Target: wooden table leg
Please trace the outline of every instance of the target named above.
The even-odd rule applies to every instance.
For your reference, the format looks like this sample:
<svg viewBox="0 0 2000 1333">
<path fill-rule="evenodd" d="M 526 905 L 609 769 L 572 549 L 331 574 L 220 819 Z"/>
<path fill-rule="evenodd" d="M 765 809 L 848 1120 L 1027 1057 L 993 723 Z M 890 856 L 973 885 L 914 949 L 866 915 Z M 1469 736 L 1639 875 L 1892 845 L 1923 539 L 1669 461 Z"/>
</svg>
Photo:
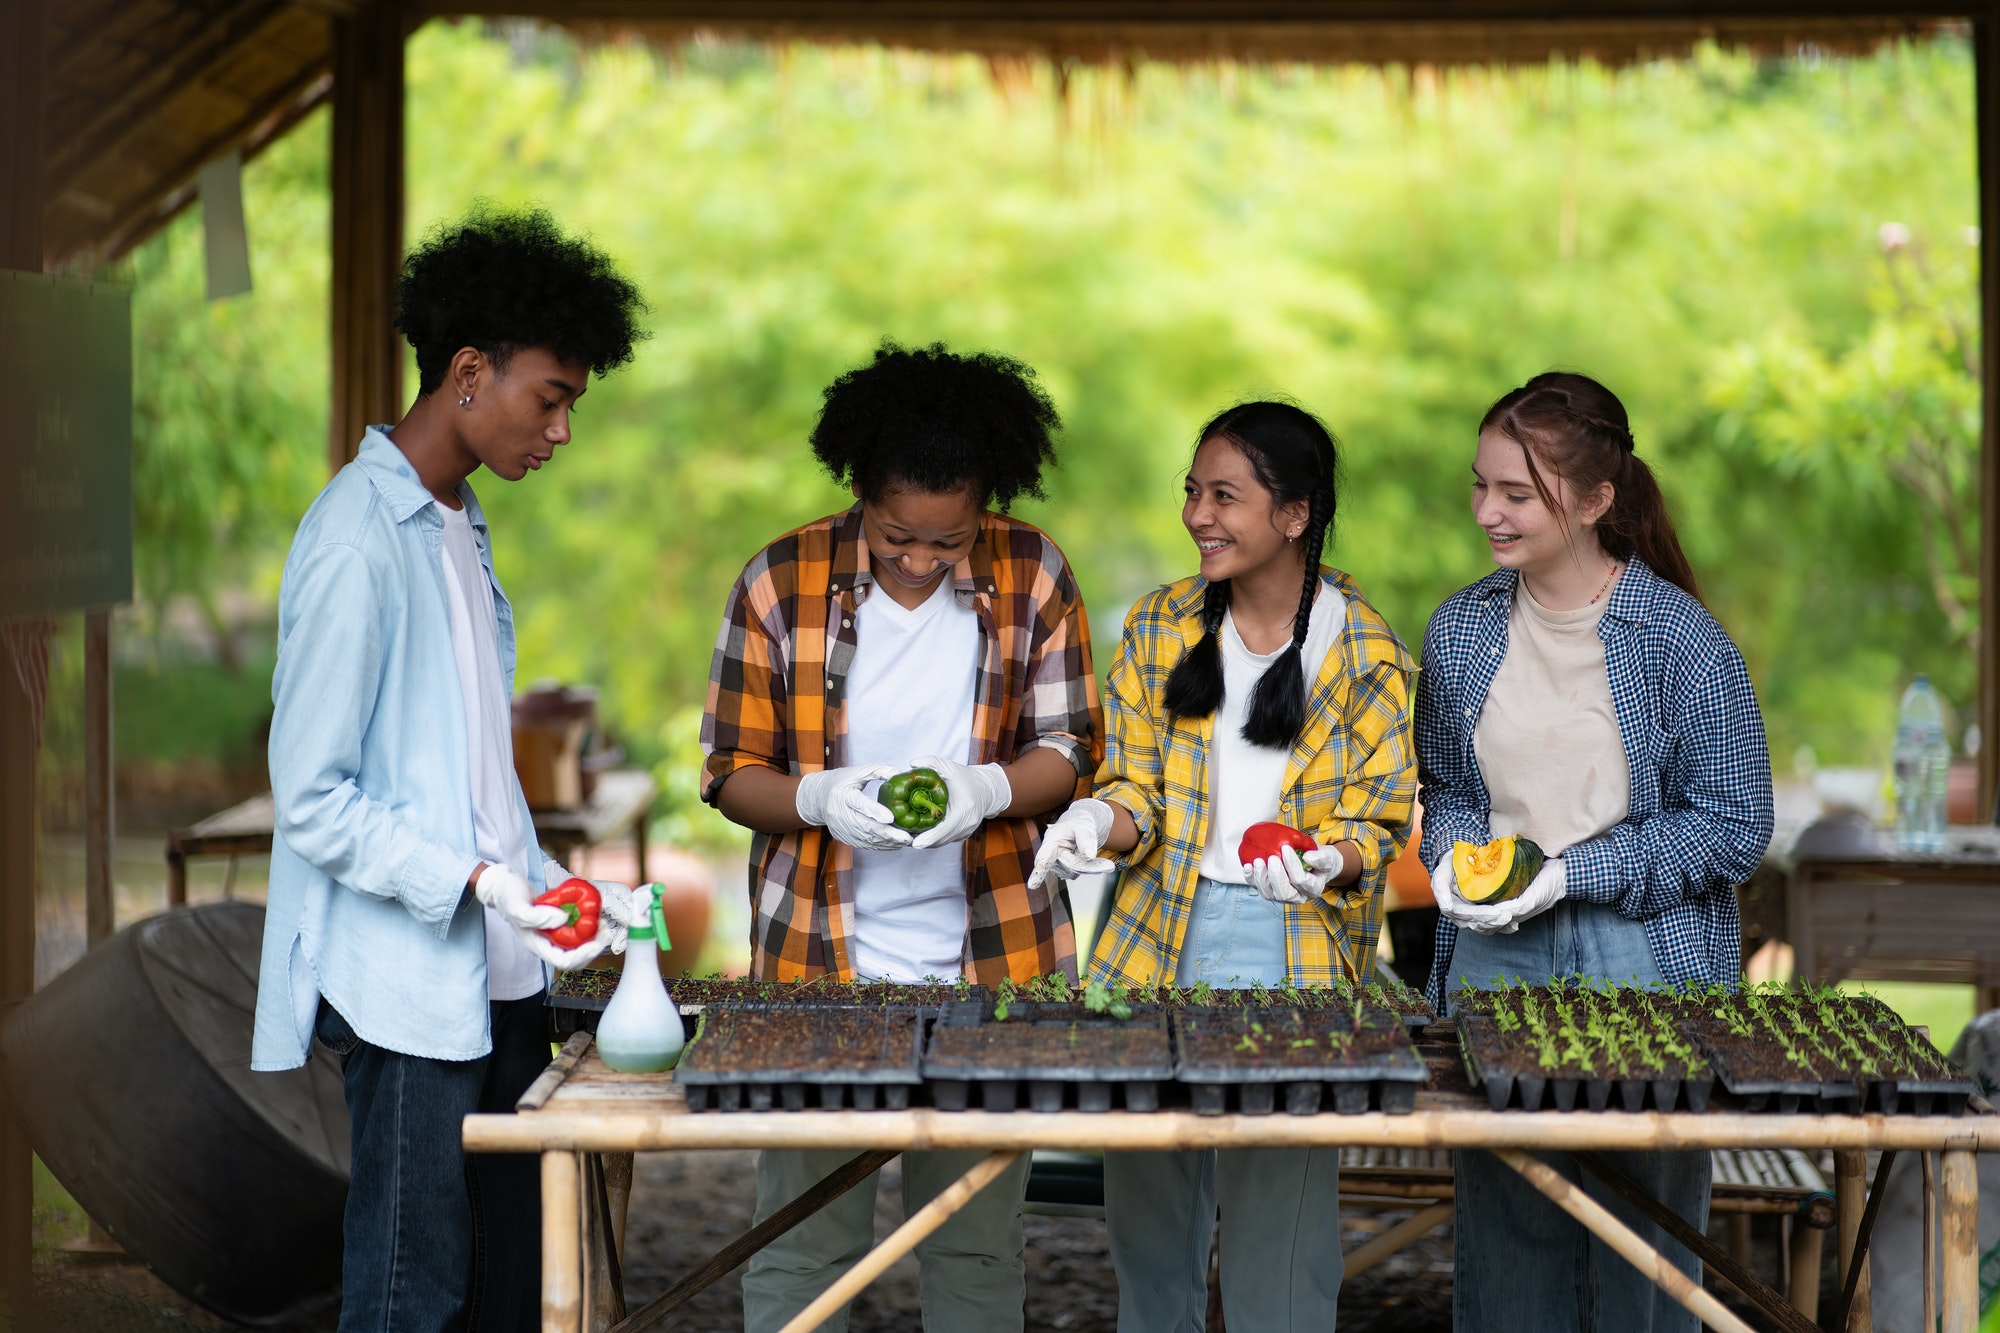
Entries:
<svg viewBox="0 0 2000 1333">
<path fill-rule="evenodd" d="M 1348 1279 L 1366 1271 L 1405 1247 L 1451 1217 L 1455 1206 L 1447 1200 L 1424 1208 L 1359 1246 L 1344 1258 L 1344 1274 Z"/>
<path fill-rule="evenodd" d="M 1536 1188 L 1605 1242 L 1642 1273 L 1710 1327 L 1725 1333 L 1754 1333 L 1746 1323 L 1575 1184 L 1537 1158 L 1516 1149 L 1492 1149 L 1494 1155 L 1518 1172 Z"/>
<path fill-rule="evenodd" d="M 1925 1150 L 1919 1154 L 1922 1172 L 1922 1207 L 1921 1230 L 1923 1297 L 1922 1329 L 1933 1330 L 1937 1328 L 1936 1296 L 1937 1286 L 1936 1221 L 1936 1185 L 1932 1154 Z"/>
<path fill-rule="evenodd" d="M 1848 1279 L 1861 1219 L 1867 1201 L 1866 1152 L 1859 1150 L 1835 1150 L 1837 1223 L 1839 1240 L 1838 1276 L 1843 1289 Z M 1846 1333 L 1872 1330 L 1869 1260 L 1864 1253 L 1860 1277 L 1846 1325 Z"/>
<path fill-rule="evenodd" d="M 168 868 L 166 890 L 166 905 L 170 908 L 185 906 L 187 901 L 187 871 L 186 856 L 179 851 L 170 849 L 166 856 Z"/>
<path fill-rule="evenodd" d="M 1788 1281 L 1788 1296 L 1790 1303 L 1808 1319 L 1816 1320 L 1818 1316 L 1824 1231 L 1810 1225 L 1802 1214 L 1796 1214 L 1789 1218 L 1791 1259 Z"/>
<path fill-rule="evenodd" d="M 580 1333 L 582 1313 L 582 1258 L 580 1162 L 577 1153 L 551 1150 L 542 1155 L 541 1172 L 543 1220 L 542 1268 L 542 1333 Z"/>
<path fill-rule="evenodd" d="M 849 1301 L 871 1281 L 930 1234 L 1022 1155 L 1018 1150 L 994 1152 L 912 1216 L 859 1261 L 782 1329 L 780 1333 L 809 1333 Z"/>
<path fill-rule="evenodd" d="M 1938 1183 L 1941 1196 L 1942 1333 L 1975 1333 L 1979 1321 L 1978 1184 L 1976 1154 L 1962 1150 L 1944 1150 Z"/>
</svg>

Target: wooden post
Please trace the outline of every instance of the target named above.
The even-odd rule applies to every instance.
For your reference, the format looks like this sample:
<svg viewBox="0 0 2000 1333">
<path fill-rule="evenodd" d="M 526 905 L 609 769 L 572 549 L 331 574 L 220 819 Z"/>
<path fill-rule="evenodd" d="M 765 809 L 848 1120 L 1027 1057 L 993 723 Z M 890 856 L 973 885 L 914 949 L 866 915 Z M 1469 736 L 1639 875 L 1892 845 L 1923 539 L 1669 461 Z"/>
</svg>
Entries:
<svg viewBox="0 0 2000 1333">
<path fill-rule="evenodd" d="M 1977 715 L 1982 741 L 1978 757 L 1980 814 L 1987 821 L 1997 820 L 1996 800 L 2000 800 L 2000 90 L 1994 86 L 1995 71 L 2000 71 L 2000 7 L 1991 4 L 1974 11 L 1973 38 L 1975 73 L 1975 135 L 1979 199 L 1981 291 L 1982 440 L 1980 460 L 1980 622 Z"/>
<path fill-rule="evenodd" d="M 1978 1179 L 1975 1153 L 1961 1150 L 1944 1150 L 1938 1184 L 1941 1195 L 1941 1225 L 1942 1333 L 1975 1333 L 1979 1320 Z"/>
<path fill-rule="evenodd" d="M 402 256 L 404 109 L 403 17 L 397 0 L 359 0 L 347 15 L 331 19 L 334 76 L 331 175 L 332 211 L 332 371 L 328 455 L 331 472 L 353 459 L 366 425 L 396 421 L 402 406 L 400 384 L 402 357 L 393 325 L 394 284 Z"/>
<path fill-rule="evenodd" d="M 103 608 L 85 613 L 86 940 L 93 948 L 115 932 L 114 876 L 115 812 L 111 611 Z"/>
<path fill-rule="evenodd" d="M 580 1333 L 582 1310 L 582 1239 L 580 1154 L 558 1150 L 543 1153 L 541 1161 L 543 1226 L 542 1263 L 542 1327 L 545 1333 Z"/>
<path fill-rule="evenodd" d="M 1864 1150 L 1837 1150 L 1835 1154 L 1839 1249 L 1838 1273 L 1842 1284 L 1846 1283 L 1854 1255 L 1859 1228 L 1867 1197 L 1866 1154 Z M 1861 1257 L 1862 1271 L 1846 1324 L 1847 1330 L 1872 1328 L 1869 1269 L 1867 1255 Z"/>
<path fill-rule="evenodd" d="M 45 0 L 12 0 L 0 6 L 0 267 L 40 272 L 44 267 L 43 184 Z M 34 983 L 34 897 L 38 877 L 36 775 L 37 747 L 34 708 L 5 646 L 0 644 L 0 1013 L 32 995 Z M 0 1109 L 0 1287 L 19 1316 L 28 1295 L 32 1244 L 32 1150 L 24 1131 L 10 1115 Z"/>
<path fill-rule="evenodd" d="M 1824 1232 L 1808 1224 L 1802 1215 L 1796 1215 L 1788 1221 L 1791 1247 L 1790 1268 L 1787 1285 L 1787 1296 L 1793 1306 L 1807 1318 L 1816 1320 L 1818 1315 Z"/>
</svg>

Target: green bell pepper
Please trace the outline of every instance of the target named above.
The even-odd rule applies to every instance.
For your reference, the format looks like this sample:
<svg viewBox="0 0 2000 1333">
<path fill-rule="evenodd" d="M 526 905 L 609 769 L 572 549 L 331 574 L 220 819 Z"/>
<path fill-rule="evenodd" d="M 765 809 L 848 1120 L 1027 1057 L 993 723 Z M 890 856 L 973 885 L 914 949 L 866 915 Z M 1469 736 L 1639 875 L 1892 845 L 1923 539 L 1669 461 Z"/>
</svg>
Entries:
<svg viewBox="0 0 2000 1333">
<path fill-rule="evenodd" d="M 948 789 L 939 774 L 931 768 L 919 768 L 892 777 L 883 784 L 880 800 L 890 811 L 896 827 L 915 833 L 931 829 L 939 823 L 948 806 Z"/>
</svg>

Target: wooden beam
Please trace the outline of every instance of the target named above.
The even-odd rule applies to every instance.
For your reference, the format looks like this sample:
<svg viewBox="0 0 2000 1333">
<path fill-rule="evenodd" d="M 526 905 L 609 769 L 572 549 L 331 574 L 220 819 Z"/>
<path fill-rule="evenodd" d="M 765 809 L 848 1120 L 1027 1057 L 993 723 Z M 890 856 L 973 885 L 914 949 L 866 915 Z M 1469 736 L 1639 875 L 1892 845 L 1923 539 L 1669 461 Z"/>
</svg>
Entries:
<svg viewBox="0 0 2000 1333">
<path fill-rule="evenodd" d="M 114 893 L 115 816 L 112 634 L 110 609 L 98 609 L 84 613 L 85 661 L 84 701 L 85 723 L 86 942 L 91 948 L 109 938 L 115 931 Z"/>
<path fill-rule="evenodd" d="M 1980 623 L 1977 716 L 1982 742 L 1979 754 L 1979 811 L 1984 821 L 2000 822 L 1995 802 L 2000 802 L 2000 90 L 1993 81 L 2000 70 L 2000 5 L 1989 4 L 1974 15 L 1973 36 L 1975 78 L 1975 126 L 1980 228 L 1982 417 L 1980 480 Z"/>
<path fill-rule="evenodd" d="M 199 78 L 286 9 L 285 0 L 232 0 L 199 26 L 190 39 L 150 65 L 93 114 L 67 140 L 50 151 L 45 165 L 48 195 L 58 194 L 86 168 L 156 118 L 162 108 Z"/>
<path fill-rule="evenodd" d="M 0 1015 L 34 993 L 34 900 L 37 877 L 37 728 L 32 703 L 4 641 L 0 641 Z M 0 267 L 41 271 L 43 252 L 43 148 L 45 93 L 43 79 L 45 0 L 12 0 L 0 5 Z M 13 1311 L 23 1312 L 29 1292 L 32 1233 L 32 1150 L 24 1130 L 4 1109 L 0 1109 L 0 1293 L 8 1294 Z"/>
<path fill-rule="evenodd" d="M 402 406 L 400 379 L 402 359 L 393 327 L 394 285 L 402 256 L 404 105 L 404 32 L 402 8 L 395 0 L 372 0 L 349 18 L 331 18 L 334 78 L 332 164 L 332 380 L 328 462 L 335 471 L 353 458 L 366 425 L 396 420 Z"/>
</svg>

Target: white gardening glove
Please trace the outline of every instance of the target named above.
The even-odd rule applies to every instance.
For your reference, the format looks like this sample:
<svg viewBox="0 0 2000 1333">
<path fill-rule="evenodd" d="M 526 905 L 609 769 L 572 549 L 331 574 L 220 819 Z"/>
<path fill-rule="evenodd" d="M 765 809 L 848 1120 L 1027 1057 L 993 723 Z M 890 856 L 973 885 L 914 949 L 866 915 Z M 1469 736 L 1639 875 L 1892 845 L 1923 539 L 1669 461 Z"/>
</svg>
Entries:
<svg viewBox="0 0 2000 1333">
<path fill-rule="evenodd" d="M 1337 846 L 1317 847 L 1302 855 L 1288 845 L 1280 848 L 1280 854 L 1241 866 L 1246 879 L 1266 900 L 1283 904 L 1303 904 L 1321 896 L 1344 869 L 1344 856 Z"/>
<path fill-rule="evenodd" d="M 1027 886 L 1031 890 L 1040 887 L 1051 874 L 1065 881 L 1114 869 L 1115 863 L 1098 855 L 1113 826 L 1114 812 L 1110 803 L 1094 798 L 1083 798 L 1073 802 L 1048 828 L 1043 836 Z"/>
<path fill-rule="evenodd" d="M 1013 801 L 1011 786 L 1000 764 L 968 766 L 936 756 L 926 756 L 901 769 L 929 768 L 937 772 L 948 791 L 947 809 L 937 824 L 917 836 L 912 844 L 915 848 L 924 849 L 963 840 L 979 829 L 987 819 L 998 817 Z"/>
<path fill-rule="evenodd" d="M 597 938 L 604 940 L 604 951 L 621 955 L 627 947 L 627 930 L 633 923 L 633 890 L 621 882 L 602 880 L 587 880 L 599 892 L 601 903 L 600 925 Z M 581 878 L 558 862 L 546 858 L 543 869 L 544 884 L 552 888 L 571 878 Z"/>
<path fill-rule="evenodd" d="M 795 799 L 796 812 L 805 824 L 826 828 L 833 838 L 852 847 L 873 850 L 889 850 L 907 847 L 913 842 L 910 832 L 895 827 L 889 808 L 862 793 L 866 784 L 893 776 L 898 770 L 878 764 L 837 768 L 807 775 L 802 778 Z"/>
<path fill-rule="evenodd" d="M 1520 923 L 1548 909 L 1566 895 L 1565 867 L 1559 857 L 1549 859 L 1525 891 L 1513 899 L 1491 905 L 1470 903 L 1459 894 L 1455 873 L 1447 881 L 1447 892 L 1438 892 L 1437 897 L 1441 913 L 1459 925 L 1483 934 L 1516 934 Z M 1439 879 L 1434 871 L 1433 880 L 1434 892 L 1439 886 Z M 1451 867 L 1448 858 L 1442 868 L 1450 873 Z"/>
<path fill-rule="evenodd" d="M 566 952 L 540 932 L 565 925 L 568 915 L 557 907 L 534 904 L 535 890 L 524 877 L 505 865 L 489 863 L 473 883 L 475 898 L 506 921 L 528 952 L 560 971 L 584 966 L 601 954 L 605 946 L 604 929 L 590 941 Z"/>
</svg>

